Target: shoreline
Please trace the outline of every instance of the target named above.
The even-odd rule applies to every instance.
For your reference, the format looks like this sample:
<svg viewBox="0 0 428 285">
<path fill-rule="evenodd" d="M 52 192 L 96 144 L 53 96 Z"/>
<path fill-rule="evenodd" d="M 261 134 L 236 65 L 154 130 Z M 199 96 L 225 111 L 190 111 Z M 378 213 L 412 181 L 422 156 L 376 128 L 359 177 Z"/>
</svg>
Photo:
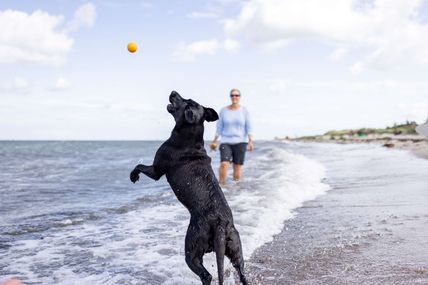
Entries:
<svg viewBox="0 0 428 285">
<path fill-rule="evenodd" d="M 395 149 L 399 149 L 408 151 L 412 153 L 416 156 L 421 158 L 428 159 L 428 138 L 420 135 L 397 135 L 393 136 L 387 135 L 369 135 L 369 136 L 362 138 L 351 137 L 335 139 L 332 139 L 329 137 L 322 136 L 311 139 L 304 138 L 284 139 L 277 139 L 277 140 L 286 142 L 290 141 L 291 142 L 309 142 L 324 143 L 347 144 L 375 144 L 383 146 L 387 148 Z"/>
<path fill-rule="evenodd" d="M 361 171 L 351 164 L 349 168 L 343 170 L 343 176 L 329 177 L 330 191 L 314 200 L 306 202 L 299 208 L 295 210 L 293 218 L 285 221 L 282 231 L 270 242 L 257 249 L 246 263 L 247 273 L 253 284 L 367 284 L 428 284 L 428 216 L 426 209 L 428 202 L 426 191 L 428 177 L 418 181 L 413 181 L 403 173 L 403 177 L 392 176 L 389 183 L 373 183 L 369 177 L 359 185 L 354 181 L 344 184 L 342 179 L 347 177 L 347 173 Z M 426 161 L 420 161 L 425 168 Z M 402 148 L 409 150 L 406 145 Z"/>
</svg>

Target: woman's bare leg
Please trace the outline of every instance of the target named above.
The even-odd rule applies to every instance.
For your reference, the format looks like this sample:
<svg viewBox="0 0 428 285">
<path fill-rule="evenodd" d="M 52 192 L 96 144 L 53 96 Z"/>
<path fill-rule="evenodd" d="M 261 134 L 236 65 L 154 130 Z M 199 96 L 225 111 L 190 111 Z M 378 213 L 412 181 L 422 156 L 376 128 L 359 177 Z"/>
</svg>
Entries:
<svg viewBox="0 0 428 285">
<path fill-rule="evenodd" d="M 229 166 L 230 163 L 226 161 L 222 161 L 220 164 L 219 175 L 219 183 L 221 184 L 225 184 L 226 179 L 227 175 L 227 173 Z"/>
<path fill-rule="evenodd" d="M 233 164 L 233 180 L 235 181 L 239 181 L 241 178 L 242 171 L 241 168 L 242 165 L 238 164 Z"/>
</svg>

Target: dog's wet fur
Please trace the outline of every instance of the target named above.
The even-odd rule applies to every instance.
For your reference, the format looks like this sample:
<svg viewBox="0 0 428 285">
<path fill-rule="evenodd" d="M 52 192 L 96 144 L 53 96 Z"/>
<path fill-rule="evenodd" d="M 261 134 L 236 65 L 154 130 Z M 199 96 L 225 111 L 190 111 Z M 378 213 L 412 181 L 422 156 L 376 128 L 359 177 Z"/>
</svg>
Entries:
<svg viewBox="0 0 428 285">
<path fill-rule="evenodd" d="M 244 272 L 244 262 L 239 234 L 234 226 L 232 213 L 218 182 L 211 166 L 211 159 L 206 152 L 203 139 L 204 129 L 204 121 L 212 122 L 218 120 L 218 115 L 214 109 L 204 107 L 191 99 L 184 99 L 174 90 L 169 97 L 170 104 L 166 107 L 168 111 L 174 118 L 176 123 L 169 139 L 163 143 L 156 153 L 153 165 L 149 166 L 138 164 L 130 174 L 130 179 L 134 184 L 139 178 L 139 174 L 143 173 L 156 181 L 165 175 L 178 200 L 189 210 L 191 217 L 185 240 L 185 259 L 187 264 L 193 272 L 199 276 L 203 284 L 210 284 L 212 277 L 203 265 L 203 254 L 215 251 L 217 263 L 219 284 L 223 284 L 224 256 L 226 255 L 238 272 L 240 280 L 243 284 L 247 284 Z"/>
</svg>

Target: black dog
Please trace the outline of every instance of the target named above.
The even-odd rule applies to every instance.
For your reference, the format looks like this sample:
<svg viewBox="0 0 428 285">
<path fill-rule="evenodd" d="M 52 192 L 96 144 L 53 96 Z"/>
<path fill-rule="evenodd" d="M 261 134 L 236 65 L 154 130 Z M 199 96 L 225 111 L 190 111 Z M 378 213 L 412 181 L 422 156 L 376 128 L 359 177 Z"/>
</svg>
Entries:
<svg viewBox="0 0 428 285">
<path fill-rule="evenodd" d="M 152 166 L 138 164 L 129 176 L 134 184 L 139 178 L 139 173 L 143 173 L 156 181 L 165 174 L 170 185 L 179 201 L 189 210 L 191 217 L 185 240 L 185 259 L 187 264 L 193 272 L 199 276 L 203 284 L 210 284 L 212 277 L 203 265 L 203 254 L 215 251 L 218 269 L 219 284 L 223 284 L 224 256 L 225 254 L 239 273 L 240 281 L 244 284 L 248 284 L 244 275 L 244 262 L 239 234 L 234 226 L 232 213 L 211 167 L 211 159 L 205 151 L 203 138 L 204 130 L 204 120 L 209 122 L 218 120 L 218 115 L 215 110 L 203 107 L 191 99 L 185 100 L 174 90 L 169 97 L 170 103 L 167 107 L 168 112 L 172 114 L 176 123 L 169 139 L 163 143 L 156 153 L 154 161 Z"/>
</svg>

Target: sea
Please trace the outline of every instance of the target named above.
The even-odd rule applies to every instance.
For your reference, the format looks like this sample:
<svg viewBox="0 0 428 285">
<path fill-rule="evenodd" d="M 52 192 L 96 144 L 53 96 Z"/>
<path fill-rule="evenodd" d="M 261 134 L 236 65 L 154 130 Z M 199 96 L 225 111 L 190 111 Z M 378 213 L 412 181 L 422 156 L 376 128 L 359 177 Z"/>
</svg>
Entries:
<svg viewBox="0 0 428 285">
<path fill-rule="evenodd" d="M 0 145 L 0 280 L 16 275 L 26 284 L 200 284 L 200 280 L 187 266 L 184 259 L 184 240 L 190 217 L 188 211 L 176 198 L 164 176 L 157 182 L 143 175 L 135 185 L 129 181 L 129 172 L 139 163 L 150 165 L 162 141 L 2 141 Z M 423 175 L 428 168 L 427 163 L 402 151 L 391 152 L 378 146 L 366 145 L 341 146 L 330 144 L 287 143 L 280 141 L 256 141 L 254 151 L 247 152 L 242 181 L 232 182 L 230 171 L 227 183 L 223 190 L 234 215 L 235 225 L 240 234 L 245 258 L 248 259 L 257 248 L 273 239 L 283 228 L 284 221 L 293 218 L 295 211 L 305 203 L 327 193 L 331 188 L 352 183 L 381 183 L 385 179 L 395 179 L 399 175 Z M 204 265 L 213 276 L 213 284 L 218 279 L 214 253 L 209 253 L 204 256 Z M 230 263 L 226 260 L 225 268 L 226 284 L 236 284 L 237 277 Z M 206 146 L 208 155 L 212 157 L 212 165 L 216 174 L 219 166 L 219 151 L 212 151 Z M 357 163 L 363 171 L 343 173 L 344 163 Z M 388 170 L 384 173 L 371 173 L 369 165 L 382 164 Z M 403 171 L 403 164 L 409 164 L 412 171 Z M 421 165 L 421 173 L 413 173 Z M 368 169 L 360 166 L 365 163 Z"/>
</svg>

